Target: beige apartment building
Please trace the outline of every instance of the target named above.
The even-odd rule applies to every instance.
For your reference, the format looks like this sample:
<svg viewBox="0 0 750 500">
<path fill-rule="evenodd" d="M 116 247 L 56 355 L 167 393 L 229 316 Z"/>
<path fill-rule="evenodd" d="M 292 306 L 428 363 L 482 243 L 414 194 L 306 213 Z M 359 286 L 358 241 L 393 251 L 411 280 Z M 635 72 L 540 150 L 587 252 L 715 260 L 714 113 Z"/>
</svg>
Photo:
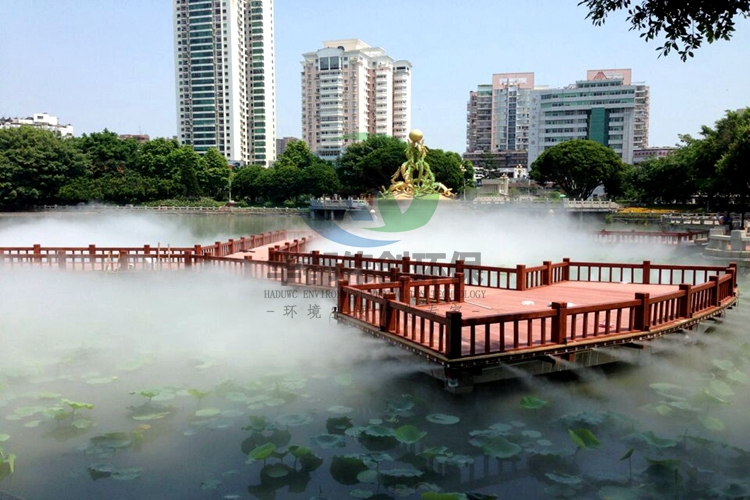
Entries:
<svg viewBox="0 0 750 500">
<path fill-rule="evenodd" d="M 388 135 L 406 140 L 411 126 L 411 63 L 406 60 L 394 60 L 382 48 L 372 47 L 358 38 L 323 42 L 324 48 L 303 54 L 302 85 L 302 137 L 313 152 L 325 159 L 336 159 L 349 144 L 365 139 L 370 134 Z"/>
</svg>

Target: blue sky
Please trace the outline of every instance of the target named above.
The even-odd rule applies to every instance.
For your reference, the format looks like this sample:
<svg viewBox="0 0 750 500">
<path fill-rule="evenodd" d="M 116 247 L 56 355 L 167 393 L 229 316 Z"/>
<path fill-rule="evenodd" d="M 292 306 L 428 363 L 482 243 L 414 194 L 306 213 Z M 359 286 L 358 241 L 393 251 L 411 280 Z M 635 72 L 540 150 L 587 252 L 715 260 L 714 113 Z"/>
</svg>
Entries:
<svg viewBox="0 0 750 500">
<path fill-rule="evenodd" d="M 602 27 L 595 27 L 585 19 L 586 11 L 573 0 L 531 0 L 523 2 L 500 0 L 430 0 L 426 2 L 341 0 L 276 0 L 276 63 L 278 136 L 300 136 L 300 74 L 302 53 L 320 49 L 323 40 L 358 37 L 371 45 L 383 47 L 392 57 L 413 62 L 413 127 L 423 129 L 427 146 L 464 152 L 467 94 L 479 84 L 491 82 L 492 73 L 533 71 L 538 85 L 562 86 L 584 78 L 587 69 L 632 67 L 634 81 L 644 81 L 651 86 L 650 145 L 674 145 L 680 133 L 696 134 L 702 124 L 713 124 L 726 110 L 750 106 L 750 20 L 739 20 L 733 40 L 703 47 L 685 64 L 676 56 L 658 58 L 658 42 L 645 42 L 625 24 L 625 15 L 615 15 Z M 74 125 L 77 134 L 108 129 L 121 133 L 145 133 L 154 137 L 176 135 L 172 17 L 172 0 L 0 0 L 0 116 L 27 116 L 36 112 L 48 112 Z"/>
</svg>

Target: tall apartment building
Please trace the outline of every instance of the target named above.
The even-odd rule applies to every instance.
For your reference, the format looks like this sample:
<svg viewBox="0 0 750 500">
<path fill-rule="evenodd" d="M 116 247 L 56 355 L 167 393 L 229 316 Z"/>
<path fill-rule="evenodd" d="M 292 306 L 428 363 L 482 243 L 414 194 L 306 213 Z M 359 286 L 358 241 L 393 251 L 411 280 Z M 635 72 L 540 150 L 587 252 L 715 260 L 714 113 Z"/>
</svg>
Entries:
<svg viewBox="0 0 750 500">
<path fill-rule="evenodd" d="M 631 69 L 614 70 L 589 70 L 586 79 L 561 89 L 537 90 L 533 98 L 528 161 L 530 165 L 545 150 L 563 141 L 574 139 L 590 139 L 611 148 L 627 163 L 633 163 L 633 149 L 646 147 L 648 140 L 649 88 L 643 84 L 631 84 Z"/>
<path fill-rule="evenodd" d="M 411 62 L 404 60 L 393 60 L 382 48 L 372 47 L 359 39 L 347 39 L 323 42 L 324 48 L 303 54 L 301 80 L 302 118 L 302 137 L 313 152 L 326 159 L 335 159 L 350 144 L 364 139 L 371 134 L 391 135 L 405 141 L 411 128 Z"/>
<path fill-rule="evenodd" d="M 214 146 L 230 161 L 246 164 L 270 165 L 275 158 L 276 114 L 275 89 L 273 0 L 174 0 L 174 27 L 178 136 L 180 143 L 192 145 L 200 154 Z"/>
<path fill-rule="evenodd" d="M 522 158 L 521 164 L 525 165 L 528 143 L 532 96 L 534 91 L 534 73 L 504 73 L 492 75 L 492 84 L 479 85 L 476 91 L 471 92 L 467 109 L 468 113 L 467 136 L 467 151 L 463 158 L 478 163 L 477 158 L 488 155 L 492 155 L 495 166 L 503 171 L 514 172 L 518 164 L 518 159 Z"/>
</svg>

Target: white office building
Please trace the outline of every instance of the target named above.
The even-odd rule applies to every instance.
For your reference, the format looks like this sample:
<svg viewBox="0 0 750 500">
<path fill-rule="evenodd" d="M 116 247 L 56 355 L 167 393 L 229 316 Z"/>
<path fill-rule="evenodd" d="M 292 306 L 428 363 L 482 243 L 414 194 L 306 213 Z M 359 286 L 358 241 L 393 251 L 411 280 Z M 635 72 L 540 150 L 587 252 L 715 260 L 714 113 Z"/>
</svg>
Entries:
<svg viewBox="0 0 750 500">
<path fill-rule="evenodd" d="M 59 133 L 61 137 L 71 137 L 74 135 L 73 126 L 70 124 L 60 124 L 58 117 L 52 116 L 47 113 L 36 113 L 29 117 L 23 118 L 0 118 L 0 128 L 18 128 L 22 126 L 30 126 Z"/>
<path fill-rule="evenodd" d="M 269 166 L 275 159 L 276 122 L 273 0 L 173 0 L 178 137 L 180 143 L 192 145 L 200 154 L 214 146 L 230 161 Z"/>
</svg>

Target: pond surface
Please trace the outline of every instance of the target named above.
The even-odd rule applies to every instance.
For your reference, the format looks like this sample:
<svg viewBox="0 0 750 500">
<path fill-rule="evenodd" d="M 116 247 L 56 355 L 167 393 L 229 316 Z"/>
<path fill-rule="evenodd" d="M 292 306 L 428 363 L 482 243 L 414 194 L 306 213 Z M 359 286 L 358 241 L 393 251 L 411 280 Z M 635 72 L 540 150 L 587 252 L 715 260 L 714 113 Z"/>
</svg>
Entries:
<svg viewBox="0 0 750 500">
<path fill-rule="evenodd" d="M 724 319 L 652 343 L 653 350 L 619 350 L 623 362 L 612 367 L 479 386 L 472 395 L 452 396 L 422 371 L 419 359 L 331 320 L 332 299 L 288 296 L 291 289 L 218 272 L 107 274 L 0 270 L 0 491 L 30 499 L 277 499 L 648 498 L 741 498 L 750 495 L 750 438 L 747 421 L 750 398 L 750 316 L 744 306 L 730 311 Z M 536 263 L 563 255 L 578 259 L 701 262 L 696 253 L 645 247 L 594 247 L 581 243 L 584 234 L 561 220 L 532 224 L 518 218 L 465 221 L 452 215 L 437 215 L 442 225 L 405 238 L 390 251 L 480 252 L 484 263 Z M 96 215 L 0 217 L 0 245 L 170 244 L 191 245 L 301 224 L 296 218 L 191 216 L 179 215 L 120 217 Z"/>
</svg>

